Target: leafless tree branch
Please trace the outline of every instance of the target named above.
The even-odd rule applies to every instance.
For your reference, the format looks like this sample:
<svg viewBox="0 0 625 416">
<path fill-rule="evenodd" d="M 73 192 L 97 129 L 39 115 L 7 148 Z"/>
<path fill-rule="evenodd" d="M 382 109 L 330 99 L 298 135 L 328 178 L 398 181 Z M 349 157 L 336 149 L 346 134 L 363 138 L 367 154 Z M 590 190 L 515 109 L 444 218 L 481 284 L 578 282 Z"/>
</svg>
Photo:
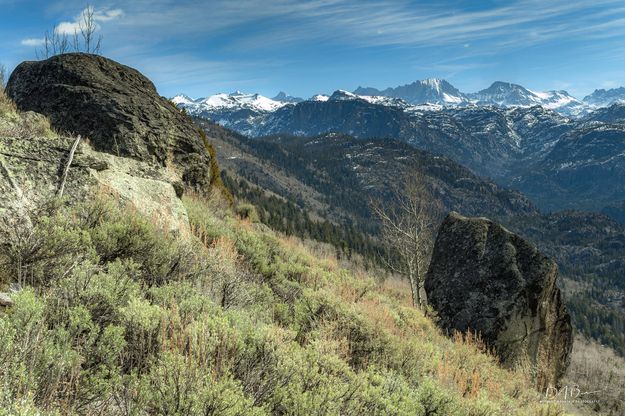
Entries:
<svg viewBox="0 0 625 416">
<path fill-rule="evenodd" d="M 100 53 L 103 37 L 102 35 L 95 35 L 99 28 L 97 23 L 95 10 L 93 6 L 87 6 L 81 13 L 77 22 L 78 28 L 71 37 L 66 33 L 60 31 L 59 26 L 55 26 L 51 31 L 46 31 L 44 35 L 42 47 L 35 52 L 38 59 L 46 59 L 55 55 L 67 53 L 71 51 L 96 54 Z"/>
<path fill-rule="evenodd" d="M 442 212 L 442 207 L 433 197 L 422 174 L 418 172 L 401 182 L 403 186 L 391 186 L 391 199 L 386 203 L 379 201 L 373 201 L 371 205 L 373 211 L 380 221 L 382 229 L 382 237 L 387 249 L 383 259 L 389 269 L 396 273 L 405 276 L 409 279 L 414 307 L 423 308 L 426 302 L 422 293 L 424 277 L 428 267 L 433 245 L 435 229 Z"/>
</svg>

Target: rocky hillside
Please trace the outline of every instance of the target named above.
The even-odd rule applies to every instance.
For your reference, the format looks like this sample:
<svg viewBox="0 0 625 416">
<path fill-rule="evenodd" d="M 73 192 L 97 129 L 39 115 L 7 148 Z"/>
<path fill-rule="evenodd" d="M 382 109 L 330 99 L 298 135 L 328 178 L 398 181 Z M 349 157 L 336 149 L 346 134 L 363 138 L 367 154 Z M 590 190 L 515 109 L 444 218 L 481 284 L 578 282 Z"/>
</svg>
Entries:
<svg viewBox="0 0 625 416">
<path fill-rule="evenodd" d="M 510 185 L 527 193 L 533 200 L 540 201 L 542 208 L 550 210 L 564 209 L 592 210 L 598 212 L 625 200 L 625 188 L 623 184 L 625 179 L 625 124 L 586 123 L 562 135 L 549 153 L 537 162 L 531 163 L 529 167 L 509 179 Z M 621 218 L 624 213 L 615 213 L 615 218 Z"/>
<path fill-rule="evenodd" d="M 261 225 L 237 218 L 219 192 L 188 193 L 181 198 L 177 180 L 193 187 L 203 184 L 185 175 L 193 165 L 179 165 L 187 160 L 209 160 L 201 138 L 185 119 L 172 114 L 171 123 L 160 129 L 158 119 L 171 116 L 157 101 L 154 119 L 141 112 L 152 90 L 127 92 L 138 104 L 136 111 L 112 89 L 81 95 L 83 102 L 71 115 L 80 120 L 82 107 L 95 118 L 101 104 L 102 122 L 80 131 L 89 141 L 66 136 L 66 126 L 55 109 L 39 102 L 60 132 L 53 131 L 44 116 L 20 111 L 0 93 L 1 187 L 12 190 L 3 203 L 24 200 L 19 210 L 3 210 L 0 225 L 0 358 L 1 408 L 8 414 L 72 415 L 77 414 L 241 415 L 326 414 L 442 414 L 446 415 L 562 413 L 557 404 L 540 402 L 541 394 L 533 390 L 528 372 L 503 369 L 472 336 L 447 337 L 419 311 L 409 305 L 409 291 L 401 281 L 383 280 L 362 270 L 345 269 L 328 253 L 313 251 L 294 239 L 286 239 Z M 140 80 L 136 72 L 92 55 L 67 55 L 25 65 L 11 77 L 11 95 L 25 99 L 20 108 L 36 104 L 26 99 L 22 87 L 44 99 L 50 88 L 56 88 L 58 108 L 73 105 L 62 96 L 84 88 L 76 62 L 90 71 L 99 66 L 119 69 L 109 77 Z M 159 221 L 168 201 L 177 206 L 187 221 Z M 66 70 L 77 72 L 74 85 L 67 76 L 59 87 L 47 82 Z M 69 198 L 60 198 L 58 189 L 65 189 Z M 188 155 L 175 153 L 189 145 Z M 160 159 L 165 149 L 172 157 Z M 209 163 L 200 172 L 212 171 Z"/>
</svg>

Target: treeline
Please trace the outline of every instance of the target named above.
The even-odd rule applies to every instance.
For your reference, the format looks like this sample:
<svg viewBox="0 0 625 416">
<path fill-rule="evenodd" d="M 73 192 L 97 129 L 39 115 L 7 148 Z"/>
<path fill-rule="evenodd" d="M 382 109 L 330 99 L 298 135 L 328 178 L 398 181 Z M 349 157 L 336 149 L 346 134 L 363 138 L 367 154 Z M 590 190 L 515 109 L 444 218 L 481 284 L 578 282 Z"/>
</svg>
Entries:
<svg viewBox="0 0 625 416">
<path fill-rule="evenodd" d="M 574 294 L 567 299 L 567 307 L 572 316 L 576 327 L 584 336 L 598 340 L 601 343 L 612 348 L 621 355 L 625 355 L 625 316 L 617 310 L 606 307 L 600 304 L 596 298 L 593 290 L 587 292 Z M 599 291 L 598 296 L 604 296 Z"/>
<path fill-rule="evenodd" d="M 373 215 L 367 200 L 362 198 L 373 195 L 363 195 L 363 188 L 358 177 L 344 161 L 341 153 L 334 152 L 332 147 L 320 143 L 315 146 L 305 146 L 303 151 L 302 142 L 306 138 L 283 136 L 274 136 L 248 143 L 255 156 L 278 167 L 288 175 L 296 178 L 302 183 L 322 193 L 331 209 L 349 213 L 350 218 L 349 223 L 354 225 L 357 229 L 373 236 L 379 232 L 379 226 L 377 221 L 372 221 Z M 253 183 L 255 178 L 249 178 Z"/>
<path fill-rule="evenodd" d="M 358 230 L 352 225 L 338 225 L 327 220 L 317 221 L 312 219 L 307 212 L 292 202 L 270 194 L 258 187 L 251 184 L 243 179 L 236 179 L 223 170 L 222 175 L 223 183 L 236 199 L 240 201 L 245 201 L 255 206 L 260 221 L 273 229 L 290 236 L 295 236 L 306 239 L 311 239 L 331 244 L 336 248 L 337 257 L 351 259 L 354 253 L 361 255 L 365 262 L 365 267 L 380 263 L 380 255 L 383 249 L 382 245 L 370 236 Z"/>
</svg>

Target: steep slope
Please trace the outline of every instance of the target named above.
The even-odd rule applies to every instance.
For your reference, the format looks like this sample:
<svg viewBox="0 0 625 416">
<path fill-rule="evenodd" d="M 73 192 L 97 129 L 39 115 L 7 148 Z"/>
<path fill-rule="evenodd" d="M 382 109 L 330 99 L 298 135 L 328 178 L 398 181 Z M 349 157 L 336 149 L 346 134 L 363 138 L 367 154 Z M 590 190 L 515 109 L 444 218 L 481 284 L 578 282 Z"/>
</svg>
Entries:
<svg viewBox="0 0 625 416">
<path fill-rule="evenodd" d="M 537 153 L 541 154 L 552 146 L 558 133 L 566 131 L 570 125 L 568 121 L 555 113 L 536 107 L 512 110 L 504 110 L 491 107 L 473 107 L 440 111 L 405 110 L 398 106 L 385 106 L 360 100 L 329 100 L 325 102 L 304 102 L 297 105 L 283 108 L 269 115 L 256 132 L 259 136 L 283 133 L 310 136 L 332 131 L 352 135 L 359 138 L 394 138 L 405 142 L 419 149 L 446 156 L 472 169 L 479 174 L 496 178 L 505 177 L 515 163 Z"/>
<path fill-rule="evenodd" d="M 585 118 L 584 121 L 591 122 L 619 123 L 625 122 L 625 104 L 620 103 L 616 103 L 606 107 L 598 109 L 594 111 Z"/>
<path fill-rule="evenodd" d="M 519 171 L 517 175 L 510 179 L 511 186 L 520 189 L 534 200 L 544 209 L 553 210 L 566 208 L 588 210 L 599 212 L 607 206 L 612 206 L 625 198 L 625 125 L 619 125 L 589 122 L 578 126 L 561 137 L 544 159 L 531 164 L 528 168 Z"/>
<path fill-rule="evenodd" d="M 303 414 L 384 414 L 409 415 L 431 413 L 458 416 L 468 414 L 534 414 L 560 410 L 558 405 L 540 403 L 541 394 L 532 389 L 527 372 L 505 369 L 471 336 L 446 337 L 423 313 L 408 305 L 409 293 L 401 282 L 382 279 L 364 271 L 342 268 L 334 257 L 311 250 L 298 240 L 284 238 L 264 226 L 238 218 L 218 193 L 185 195 L 182 203 L 168 179 L 179 174 L 142 155 L 120 156 L 92 149 L 84 142 L 73 159 L 61 160 L 73 138 L 56 135 L 42 116 L 16 111 L 0 92 L 0 133 L 1 167 L 0 186 L 4 190 L 31 180 L 32 206 L 0 213 L 0 360 L 0 406 L 6 414 L 70 415 L 105 414 L 217 415 L 221 416 Z M 149 185 L 151 179 L 167 190 L 189 222 L 158 222 L 154 214 L 166 212 L 165 202 Z M 54 199 L 59 165 L 69 167 L 68 189 L 75 192 L 71 199 Z M 101 179 L 117 191 L 112 196 L 98 191 L 98 183 L 81 178 Z M 133 143 L 136 132 L 130 131 L 125 140 L 120 147 Z M 137 201 L 127 205 L 124 192 L 131 192 Z M 3 193 L 2 197 L 14 200 L 16 195 Z M 157 207 L 154 212 L 141 210 L 147 206 Z"/>
<path fill-rule="evenodd" d="M 369 87 L 358 87 L 353 93 L 360 95 L 372 95 L 399 98 L 416 105 L 429 103 L 452 107 L 470 105 L 508 107 L 527 107 L 539 105 L 567 116 L 578 116 L 586 114 L 591 110 L 591 106 L 584 101 L 580 101 L 563 90 L 557 91 L 535 92 L 513 83 L 497 81 L 487 88 L 474 93 L 463 93 L 445 80 L 432 78 L 397 87 L 380 90 Z"/>
<path fill-rule="evenodd" d="M 225 134 L 221 137 L 214 131 L 220 128 L 209 122 L 199 121 L 211 136 L 218 138 L 215 142 L 222 166 L 285 198 L 296 201 L 303 207 L 321 217 L 334 219 L 348 224 L 355 223 L 371 232 L 371 213 L 367 200 L 373 198 L 388 198 L 388 183 L 395 183 L 413 171 L 420 170 L 426 175 L 436 195 L 447 209 L 453 209 L 471 215 L 489 215 L 495 217 L 532 213 L 536 212 L 528 200 L 519 193 L 498 187 L 492 182 L 482 179 L 447 158 L 433 155 L 415 149 L 401 142 L 389 140 L 358 140 L 346 135 L 328 134 L 310 138 L 287 136 L 278 136 L 259 139 L 250 139 Z"/>
<path fill-rule="evenodd" d="M 326 135 L 313 138 L 282 137 L 250 139 L 237 135 L 210 122 L 198 120 L 210 136 L 215 137 L 221 164 L 229 171 L 273 195 L 292 201 L 318 221 L 329 219 L 339 226 L 357 226 L 375 237 L 376 227 L 367 208 L 367 201 L 374 196 L 384 197 L 384 188 L 400 182 L 402 177 L 413 169 L 423 169 L 447 209 L 456 209 L 468 215 L 487 215 L 498 219 L 508 228 L 532 242 L 559 264 L 567 306 L 571 309 L 576 327 L 587 336 L 601 340 L 621 353 L 625 353 L 625 326 L 617 317 L 625 312 L 622 301 L 625 297 L 622 277 L 625 273 L 625 227 L 604 216 L 570 211 L 553 214 L 538 214 L 521 194 L 501 188 L 476 176 L 446 158 L 429 155 L 398 142 L 378 140 L 356 140 L 340 135 Z M 587 326 L 590 315 L 603 324 Z M 526 114 L 523 109 L 509 110 Z"/>
<path fill-rule="evenodd" d="M 577 116 L 587 113 L 588 109 L 584 103 L 573 97 L 565 91 L 534 92 L 516 84 L 506 82 L 496 81 L 489 87 L 478 92 L 467 95 L 469 99 L 476 104 L 481 105 L 493 105 L 501 107 L 529 107 L 539 105 L 545 108 L 553 110 L 565 115 L 572 115 Z"/>
<path fill-rule="evenodd" d="M 528 195 L 544 210 L 579 209 L 613 213 L 617 219 L 624 216 L 619 207 L 624 199 L 621 179 L 625 174 L 619 142 L 625 135 L 625 106 L 616 104 L 611 107 L 599 110 L 576 121 L 539 106 L 506 108 L 472 106 L 434 110 L 426 108 L 411 107 L 403 101 L 384 101 L 379 97 L 356 95 L 339 90 L 327 99 L 306 101 L 293 105 L 286 105 L 277 110 L 239 120 L 234 129 L 256 137 L 266 135 L 287 134 L 301 136 L 313 136 L 333 132 L 347 134 L 361 139 L 384 138 L 400 140 L 418 149 L 445 156 L 469 168 L 479 175 L 494 178 L 499 184 L 521 190 Z"/>
<path fill-rule="evenodd" d="M 422 313 L 408 305 L 407 289 L 399 282 L 380 283 L 367 273 L 340 268 L 332 257 L 320 258 L 296 240 L 282 238 L 266 228 L 235 218 L 230 211 L 216 209 L 221 203 L 184 197 L 193 227 L 181 235 L 168 233 L 135 212 L 116 207 L 114 202 L 105 198 L 56 210 L 26 214 L 33 222 L 33 234 L 45 243 L 47 257 L 25 257 L 26 264 L 46 279 L 29 281 L 22 289 L 10 293 L 11 307 L 0 307 L 0 356 L 2 360 L 0 405 L 6 412 L 19 414 L 66 415 L 91 414 L 124 415 L 127 409 L 147 414 L 236 416 L 247 415 L 313 414 L 322 410 L 330 414 L 393 414 L 405 416 L 426 413 L 425 409 L 449 416 L 472 414 L 506 414 L 531 415 L 559 410 L 557 405 L 540 403 L 541 394 L 532 389 L 528 373 L 502 369 L 473 337 L 446 337 Z M 14 267 L 1 251 L 2 278 Z"/>
</svg>

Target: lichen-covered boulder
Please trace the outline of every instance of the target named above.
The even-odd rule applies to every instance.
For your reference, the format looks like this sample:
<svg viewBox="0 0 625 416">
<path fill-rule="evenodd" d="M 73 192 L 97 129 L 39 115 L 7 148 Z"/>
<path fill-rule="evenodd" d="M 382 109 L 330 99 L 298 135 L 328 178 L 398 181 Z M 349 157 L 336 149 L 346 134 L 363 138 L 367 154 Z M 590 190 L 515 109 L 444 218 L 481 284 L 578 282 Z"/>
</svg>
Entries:
<svg viewBox="0 0 625 416">
<path fill-rule="evenodd" d="M 176 232 L 188 228 L 188 220 L 187 213 L 176 189 L 177 176 L 169 170 L 155 164 L 95 151 L 86 143 L 82 142 L 78 145 L 67 175 L 64 196 L 71 201 L 81 201 L 90 197 L 96 192 L 110 195 L 124 205 L 131 207 L 165 229 Z M 22 138 L 0 136 L 0 214 L 26 212 L 54 198 L 58 191 L 62 172 L 67 162 L 67 156 L 74 141 L 73 138 L 51 136 Z"/>
<path fill-rule="evenodd" d="M 556 264 L 525 240 L 486 218 L 468 218 L 452 212 L 443 222 L 438 232 L 430 266 L 424 283 L 429 303 L 438 314 L 440 326 L 450 332 L 471 330 L 480 334 L 487 345 L 493 348 L 503 364 L 508 367 L 529 364 L 534 371 L 537 388 L 542 389 L 550 385 L 556 385 L 567 368 L 573 340 L 570 317 L 566 310 L 556 283 L 558 272 Z"/>
<path fill-rule="evenodd" d="M 203 140 L 193 122 L 167 100 L 159 95 L 151 81 L 136 70 L 100 56 L 80 53 L 72 53 L 57 56 L 41 61 L 23 62 L 12 73 L 7 85 L 6 92 L 21 111 L 34 111 L 49 117 L 52 125 L 59 132 L 78 135 L 88 139 L 95 150 L 165 166 L 177 170 L 182 181 L 200 191 L 208 189 L 210 181 L 210 158 Z"/>
</svg>

